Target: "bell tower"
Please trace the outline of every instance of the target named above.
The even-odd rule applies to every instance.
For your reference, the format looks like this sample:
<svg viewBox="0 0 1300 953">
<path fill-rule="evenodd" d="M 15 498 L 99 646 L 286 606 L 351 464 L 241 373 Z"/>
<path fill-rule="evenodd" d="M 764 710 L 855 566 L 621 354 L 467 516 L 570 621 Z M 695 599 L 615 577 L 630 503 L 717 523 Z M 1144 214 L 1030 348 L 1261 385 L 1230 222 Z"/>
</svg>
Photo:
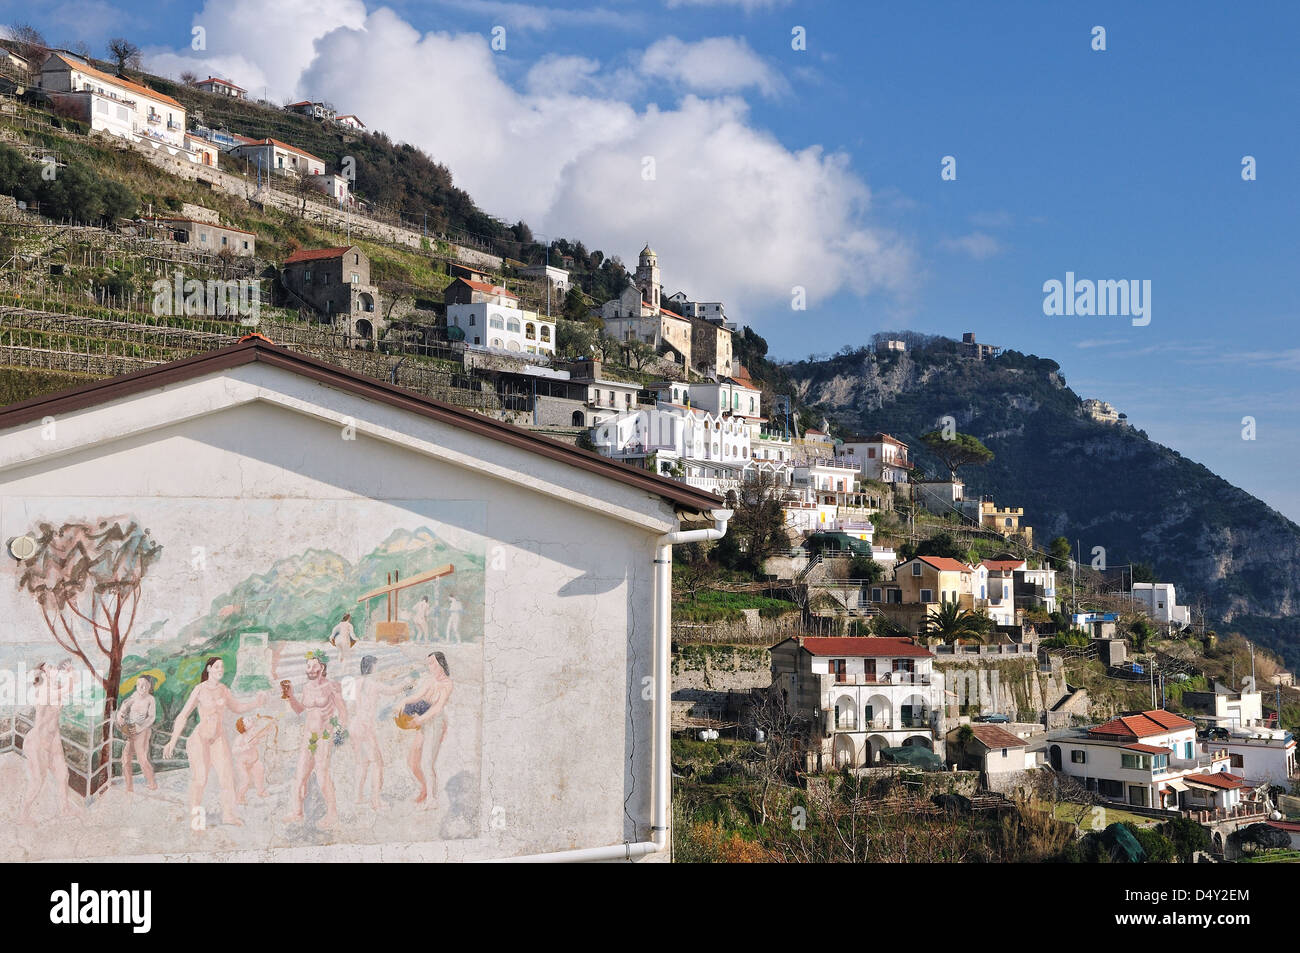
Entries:
<svg viewBox="0 0 1300 953">
<path fill-rule="evenodd" d="M 661 285 L 659 268 L 656 254 L 647 243 L 639 255 L 637 270 L 635 274 L 635 282 L 641 293 L 643 300 L 648 303 L 657 315 L 661 306 L 660 301 Z"/>
</svg>

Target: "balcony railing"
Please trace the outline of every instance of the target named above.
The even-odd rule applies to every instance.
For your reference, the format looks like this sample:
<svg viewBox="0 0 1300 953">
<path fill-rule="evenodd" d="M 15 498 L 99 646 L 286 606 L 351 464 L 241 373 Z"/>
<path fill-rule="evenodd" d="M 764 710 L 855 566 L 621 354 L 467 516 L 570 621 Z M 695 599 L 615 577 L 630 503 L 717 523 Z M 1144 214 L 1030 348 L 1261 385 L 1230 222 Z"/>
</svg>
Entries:
<svg viewBox="0 0 1300 953">
<path fill-rule="evenodd" d="M 835 685 L 886 686 L 927 686 L 931 684 L 931 675 L 927 673 L 922 674 L 889 672 L 869 675 L 862 673 L 835 678 Z"/>
<path fill-rule="evenodd" d="M 162 119 L 161 115 L 154 113 L 149 113 L 146 118 L 149 123 L 153 124 L 157 124 L 161 123 Z"/>
</svg>

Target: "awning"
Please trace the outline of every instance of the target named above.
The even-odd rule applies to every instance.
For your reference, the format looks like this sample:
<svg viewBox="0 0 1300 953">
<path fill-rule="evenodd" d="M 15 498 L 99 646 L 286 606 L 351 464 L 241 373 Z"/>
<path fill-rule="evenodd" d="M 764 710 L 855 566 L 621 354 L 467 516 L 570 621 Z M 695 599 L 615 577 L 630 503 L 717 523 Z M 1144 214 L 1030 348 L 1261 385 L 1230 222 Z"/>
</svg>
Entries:
<svg viewBox="0 0 1300 953">
<path fill-rule="evenodd" d="M 1162 789 L 1162 794 L 1166 791 L 1179 792 L 1184 792 L 1188 790 L 1186 785 L 1182 780 L 1175 779 L 1167 781 Z"/>
</svg>

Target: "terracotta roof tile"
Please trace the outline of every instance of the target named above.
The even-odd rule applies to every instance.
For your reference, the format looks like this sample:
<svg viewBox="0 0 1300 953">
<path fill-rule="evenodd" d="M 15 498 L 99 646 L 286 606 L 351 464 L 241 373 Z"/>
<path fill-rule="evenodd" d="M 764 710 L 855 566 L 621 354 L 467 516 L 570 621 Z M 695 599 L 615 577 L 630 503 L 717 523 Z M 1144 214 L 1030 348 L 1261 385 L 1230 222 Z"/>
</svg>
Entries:
<svg viewBox="0 0 1300 953">
<path fill-rule="evenodd" d="M 107 73 L 85 63 L 56 53 L 52 56 L 71 68 L 107 82 L 173 105 L 182 110 L 186 109 L 180 102 L 171 97 L 138 83 Z"/>
<path fill-rule="evenodd" d="M 1028 742 L 996 724 L 984 724 L 970 724 L 971 731 L 977 739 L 989 749 L 999 748 L 1024 747 Z"/>
<path fill-rule="evenodd" d="M 1194 727 L 1193 722 L 1163 710 L 1153 710 L 1134 715 L 1117 717 L 1108 722 L 1089 728 L 1088 733 L 1095 736 L 1106 736 L 1120 738 L 1141 738 Z"/>
<path fill-rule="evenodd" d="M 905 638 L 870 637 L 813 637 L 801 639 L 800 644 L 812 654 L 818 656 L 890 657 L 932 658 L 933 654 L 926 649 Z"/>
<path fill-rule="evenodd" d="M 340 257 L 348 252 L 351 246 L 344 247 L 333 247 L 317 249 L 301 249 L 293 253 L 285 260 L 285 264 L 291 264 L 305 261 L 330 260 Z"/>
<path fill-rule="evenodd" d="M 955 559 L 944 557 L 922 556 L 917 556 L 916 558 L 939 570 L 945 571 L 970 573 L 971 567 Z"/>
<path fill-rule="evenodd" d="M 1185 776 L 1181 780 L 1188 783 L 1193 783 L 1225 790 L 1233 790 L 1243 787 L 1243 780 L 1226 772 L 1208 773 Z"/>
</svg>

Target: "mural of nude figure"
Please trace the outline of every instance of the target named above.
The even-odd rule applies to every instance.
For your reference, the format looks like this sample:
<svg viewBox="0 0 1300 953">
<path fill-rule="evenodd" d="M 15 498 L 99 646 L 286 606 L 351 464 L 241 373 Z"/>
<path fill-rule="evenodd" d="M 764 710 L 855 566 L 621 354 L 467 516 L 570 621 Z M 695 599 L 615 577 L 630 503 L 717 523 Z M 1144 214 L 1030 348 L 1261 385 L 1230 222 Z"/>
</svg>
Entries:
<svg viewBox="0 0 1300 953">
<path fill-rule="evenodd" d="M 353 719 L 356 757 L 359 773 L 356 798 L 358 802 L 364 800 L 367 776 L 371 776 L 372 784 L 370 802 L 372 808 L 377 811 L 386 805 L 382 798 L 384 764 L 377 729 L 378 712 L 383 699 L 400 695 L 402 688 L 400 682 L 385 681 L 374 673 L 376 657 L 368 655 L 361 659 L 360 668 L 361 674 L 356 691 L 356 705 Z"/>
<path fill-rule="evenodd" d="M 427 657 L 428 674 L 421 678 L 412 693 L 401 701 L 401 717 L 406 727 L 416 730 L 408 753 L 408 766 L 419 787 L 414 803 L 430 808 L 436 800 L 437 788 L 436 762 L 448 728 L 445 711 L 454 686 L 449 674 L 446 658 L 443 652 L 434 652 Z M 429 775 L 427 785 L 422 765 L 423 753 L 426 738 L 430 739 Z M 431 789 L 434 797 L 428 797 Z"/>
<path fill-rule="evenodd" d="M 199 722 L 186 740 L 186 754 L 192 768 L 189 788 L 192 817 L 201 806 L 210 770 L 215 772 L 220 790 L 220 800 L 224 824 L 243 826 L 236 812 L 236 793 L 232 752 L 226 736 L 223 718 L 226 712 L 238 715 L 252 711 L 267 704 L 267 692 L 260 692 L 252 702 L 240 702 L 228 686 L 223 684 L 224 662 L 218 657 L 212 657 L 205 663 L 199 683 L 192 691 L 183 709 L 175 721 L 171 738 L 163 752 L 164 759 L 171 759 L 191 714 L 197 709 Z"/>
<path fill-rule="evenodd" d="M 68 817 L 81 812 L 80 805 L 74 806 L 69 798 L 69 771 L 63 748 L 60 727 L 61 709 L 72 699 L 72 662 L 66 659 L 56 668 L 40 662 L 33 675 L 33 695 L 36 700 L 34 724 L 24 737 L 22 750 L 26 761 L 27 783 L 18 822 L 30 825 L 34 822 L 31 810 L 44 785 L 47 776 L 53 780 L 58 800 L 60 816 Z"/>
<path fill-rule="evenodd" d="M 336 799 L 330 764 L 332 749 L 347 736 L 348 715 L 341 684 L 327 677 L 328 656 L 318 650 L 309 654 L 306 669 L 307 680 L 300 700 L 295 696 L 291 683 L 282 683 L 284 696 L 295 714 L 305 714 L 302 745 L 292 789 L 293 810 L 285 819 L 291 822 L 304 820 L 303 808 L 310 777 L 314 773 L 326 806 L 326 815 L 321 825 L 328 828 L 336 826 L 338 820 Z"/>
</svg>

